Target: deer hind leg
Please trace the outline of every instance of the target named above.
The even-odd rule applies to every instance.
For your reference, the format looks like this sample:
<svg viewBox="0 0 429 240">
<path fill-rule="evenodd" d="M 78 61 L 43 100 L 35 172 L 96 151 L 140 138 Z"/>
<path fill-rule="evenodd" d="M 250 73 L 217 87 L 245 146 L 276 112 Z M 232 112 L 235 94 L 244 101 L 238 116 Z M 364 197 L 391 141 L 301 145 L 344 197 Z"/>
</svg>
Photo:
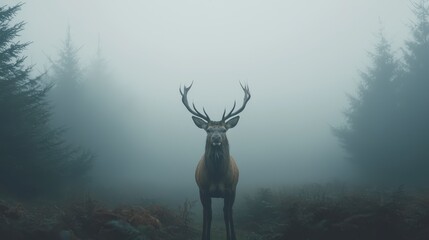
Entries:
<svg viewBox="0 0 429 240">
<path fill-rule="evenodd" d="M 232 207 L 234 203 L 235 199 L 235 192 L 233 192 L 231 191 L 226 194 L 224 198 L 224 217 L 226 232 L 227 236 L 227 240 L 236 240 L 235 230 L 234 227 L 232 215 Z"/>
<path fill-rule="evenodd" d="M 212 219 L 211 199 L 211 198 L 206 191 L 200 191 L 200 198 L 203 208 L 203 223 L 202 240 L 210 240 L 211 221 Z"/>
</svg>

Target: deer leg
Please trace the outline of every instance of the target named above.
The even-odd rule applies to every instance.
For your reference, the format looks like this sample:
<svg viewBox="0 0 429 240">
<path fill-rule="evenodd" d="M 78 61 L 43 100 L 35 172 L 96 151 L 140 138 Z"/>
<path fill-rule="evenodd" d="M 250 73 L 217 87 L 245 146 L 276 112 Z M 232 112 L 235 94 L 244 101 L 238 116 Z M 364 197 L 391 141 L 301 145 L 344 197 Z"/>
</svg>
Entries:
<svg viewBox="0 0 429 240">
<path fill-rule="evenodd" d="M 233 216 L 233 212 L 232 208 L 235 200 L 235 193 L 234 190 L 231 194 L 231 198 L 229 207 L 230 207 L 229 213 L 230 215 L 229 214 L 230 221 L 231 237 L 232 240 L 236 240 L 235 229 L 234 230 Z"/>
<path fill-rule="evenodd" d="M 227 240 L 232 240 L 231 237 L 231 224 L 230 226 L 231 221 L 229 220 L 231 220 L 230 216 L 231 216 L 230 212 L 231 208 L 230 209 L 231 203 L 231 194 L 229 191 L 226 195 L 225 193 L 224 202 L 224 209 L 223 207 L 224 215 L 225 228 L 226 230 Z"/>
<path fill-rule="evenodd" d="M 227 240 L 231 240 L 230 224 L 229 203 L 229 197 L 225 196 L 224 201 L 224 209 L 223 207 L 224 215 L 225 228 L 226 230 Z"/>
<path fill-rule="evenodd" d="M 202 240 L 210 240 L 210 232 L 212 215 L 211 202 L 211 198 L 206 192 L 202 191 L 200 191 L 200 198 L 203 208 L 203 223 Z"/>
</svg>

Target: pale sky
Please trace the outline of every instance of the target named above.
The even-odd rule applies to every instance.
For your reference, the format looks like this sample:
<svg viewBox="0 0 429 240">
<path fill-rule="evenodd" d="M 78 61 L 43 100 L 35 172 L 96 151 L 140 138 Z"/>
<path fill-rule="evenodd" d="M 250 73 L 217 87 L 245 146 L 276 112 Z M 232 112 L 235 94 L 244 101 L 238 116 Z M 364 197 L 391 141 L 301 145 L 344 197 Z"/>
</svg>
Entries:
<svg viewBox="0 0 429 240">
<path fill-rule="evenodd" d="M 163 168 L 176 168 L 171 176 L 193 182 L 193 170 L 204 148 L 205 133 L 194 126 L 190 115 L 180 102 L 179 85 L 195 83 L 188 96 L 200 109 L 203 105 L 214 119 L 220 118 L 223 109 L 231 107 L 235 99 L 240 105 L 243 95 L 239 81 L 249 84 L 252 97 L 237 126 L 228 133 L 231 149 L 240 167 L 243 185 L 274 183 L 289 181 L 310 181 L 328 177 L 334 178 L 346 175 L 347 163 L 336 139 L 331 135 L 330 126 L 340 126 L 344 121 L 342 113 L 347 107 L 347 94 L 354 94 L 359 80 L 359 70 L 364 70 L 369 62 L 368 53 L 377 41 L 376 35 L 381 27 L 397 52 L 409 34 L 408 25 L 412 17 L 409 0 L 310 0 L 306 1 L 278 0 L 156 0 L 148 1 L 127 0 L 119 1 L 85 0 L 28 0 L 16 18 L 27 22 L 21 39 L 32 42 L 26 53 L 36 70 L 42 71 L 47 64 L 47 57 L 55 58 L 69 24 L 74 44 L 81 47 L 80 54 L 84 65 L 95 55 L 99 35 L 103 52 L 111 67 L 111 72 L 123 88 L 119 90 L 130 98 L 130 130 L 136 145 L 141 145 L 142 162 L 147 161 L 153 163 L 154 171 L 145 175 L 154 182 Z M 3 0 L 2 4 L 13 4 L 20 1 Z"/>
</svg>

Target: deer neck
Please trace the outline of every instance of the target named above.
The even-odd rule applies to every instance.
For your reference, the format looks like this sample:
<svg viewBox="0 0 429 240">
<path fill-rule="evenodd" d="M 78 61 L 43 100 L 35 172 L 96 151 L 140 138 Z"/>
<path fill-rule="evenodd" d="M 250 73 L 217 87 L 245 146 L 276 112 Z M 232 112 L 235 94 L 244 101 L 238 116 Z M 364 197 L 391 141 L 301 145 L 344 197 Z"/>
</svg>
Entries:
<svg viewBox="0 0 429 240">
<path fill-rule="evenodd" d="M 228 141 L 226 138 L 222 143 L 222 145 L 217 147 L 212 145 L 208 140 L 206 143 L 205 156 L 205 160 L 208 171 L 210 174 L 211 178 L 216 179 L 214 180 L 219 179 L 226 174 L 226 173 L 228 169 L 230 160 L 229 147 Z"/>
</svg>

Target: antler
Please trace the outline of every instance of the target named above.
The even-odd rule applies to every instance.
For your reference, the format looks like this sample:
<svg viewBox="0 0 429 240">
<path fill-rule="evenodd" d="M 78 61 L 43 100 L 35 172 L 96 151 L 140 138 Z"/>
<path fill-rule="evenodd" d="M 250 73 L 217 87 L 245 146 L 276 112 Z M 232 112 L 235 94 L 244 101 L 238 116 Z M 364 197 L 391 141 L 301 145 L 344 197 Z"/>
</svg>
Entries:
<svg viewBox="0 0 429 240">
<path fill-rule="evenodd" d="M 188 87 L 184 86 L 183 93 L 181 88 L 179 88 L 180 93 L 182 97 L 182 101 L 185 106 L 188 110 L 190 112 L 194 115 L 203 119 L 207 121 L 208 123 L 210 120 L 210 119 L 204 108 L 203 109 L 204 115 L 197 110 L 194 103 L 192 104 L 193 108 L 193 110 L 189 105 L 187 97 L 187 94 L 191 87 L 192 87 L 193 83 L 190 83 L 192 84 Z"/>
<path fill-rule="evenodd" d="M 222 121 L 225 121 L 230 118 L 242 112 L 245 108 L 248 101 L 250 100 L 251 96 L 250 91 L 248 85 L 244 86 L 240 83 L 241 86 L 244 92 L 245 93 L 242 107 L 237 110 L 234 113 L 234 110 L 236 106 L 236 101 L 234 101 L 234 103 L 233 107 L 229 113 L 225 116 L 226 112 L 226 108 L 224 111 L 221 122 Z"/>
</svg>

